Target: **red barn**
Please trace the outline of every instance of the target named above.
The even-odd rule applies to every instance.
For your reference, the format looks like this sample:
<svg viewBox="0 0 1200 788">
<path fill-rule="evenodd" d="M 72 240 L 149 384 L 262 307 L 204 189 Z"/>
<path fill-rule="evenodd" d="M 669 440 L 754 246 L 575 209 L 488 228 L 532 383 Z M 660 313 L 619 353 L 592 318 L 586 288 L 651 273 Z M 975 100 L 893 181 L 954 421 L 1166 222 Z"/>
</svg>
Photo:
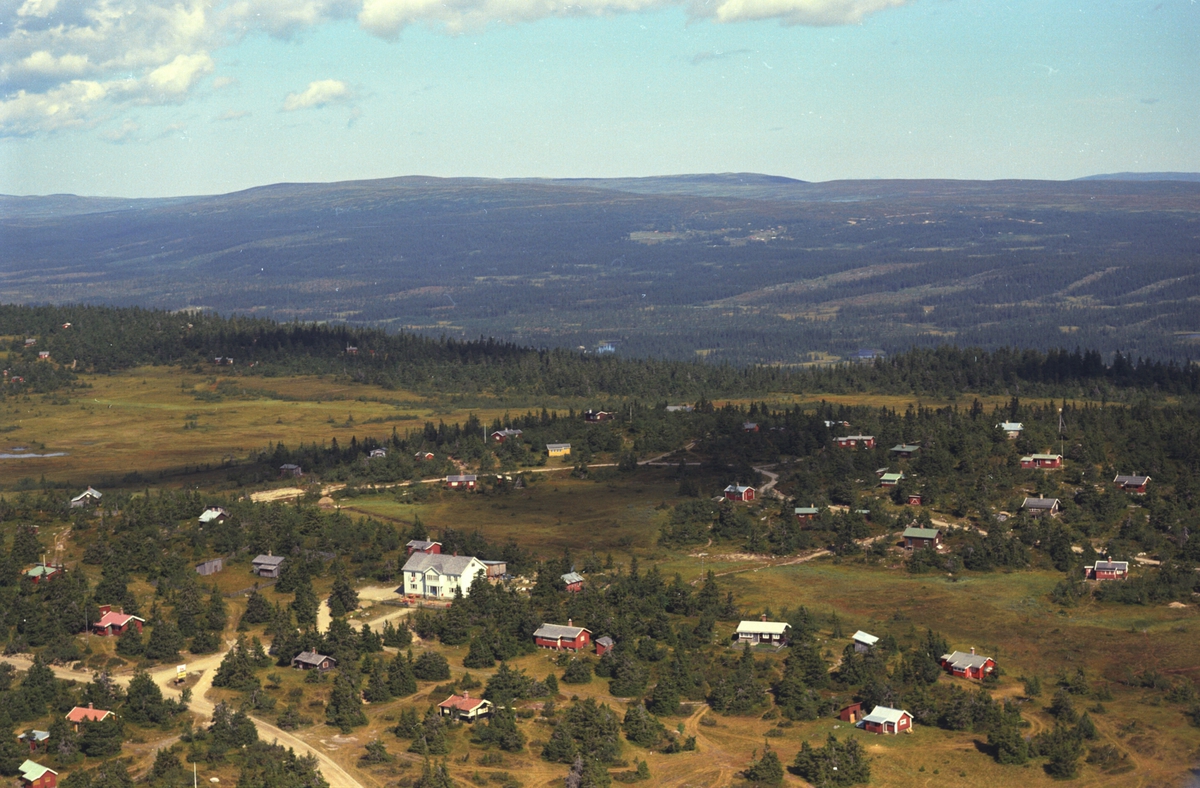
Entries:
<svg viewBox="0 0 1200 788">
<path fill-rule="evenodd" d="M 995 670 L 996 662 L 992 658 L 976 654 L 973 646 L 969 653 L 956 651 L 950 654 L 942 655 L 939 661 L 943 668 L 954 676 L 975 679 L 981 679 Z"/>
<path fill-rule="evenodd" d="M 864 731 L 879 734 L 897 734 L 911 730 L 912 724 L 912 715 L 904 710 L 880 706 L 876 706 L 870 714 L 862 718 Z"/>
<path fill-rule="evenodd" d="M 102 605 L 99 609 L 103 615 L 93 626 L 94 635 L 103 636 L 119 636 L 132 627 L 140 634 L 145 620 L 136 616 L 125 614 L 121 611 L 113 612 L 110 605 Z"/>
<path fill-rule="evenodd" d="M 1144 494 L 1151 477 L 1146 476 L 1128 475 L 1117 475 L 1113 481 L 1125 492 Z"/>
<path fill-rule="evenodd" d="M 572 620 L 568 619 L 568 625 L 544 624 L 534 632 L 535 644 L 540 647 L 561 650 L 581 650 L 589 646 L 591 633 L 588 629 L 573 626 Z"/>
<path fill-rule="evenodd" d="M 755 488 L 734 483 L 725 488 L 724 492 L 724 496 L 727 500 L 748 502 L 755 500 Z"/>
</svg>

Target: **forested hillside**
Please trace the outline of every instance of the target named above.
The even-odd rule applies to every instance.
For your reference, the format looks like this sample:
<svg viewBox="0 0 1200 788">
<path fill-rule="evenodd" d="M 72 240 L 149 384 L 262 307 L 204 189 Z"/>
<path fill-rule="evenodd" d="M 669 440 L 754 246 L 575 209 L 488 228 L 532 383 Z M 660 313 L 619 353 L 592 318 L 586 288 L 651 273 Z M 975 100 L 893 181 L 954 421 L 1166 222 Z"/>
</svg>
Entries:
<svg viewBox="0 0 1200 788">
<path fill-rule="evenodd" d="M 984 350 L 946 346 L 837 367 L 795 368 L 638 359 L 555 350 L 537 350 L 492 340 L 464 341 L 341 326 L 274 322 L 264 319 L 103 307 L 29 307 L 0 305 L 0 336 L 8 336 L 8 376 L 24 378 L 5 390 L 48 392 L 70 384 L 82 370 L 105 373 L 141 365 L 180 364 L 246 377 L 310 373 L 346 375 L 348 379 L 429 394 L 441 392 L 546 395 L 563 397 L 628 396 L 650 400 L 728 396 L 745 397 L 774 392 L 826 391 L 953 395 L 958 393 L 1031 394 L 1124 398 L 1137 389 L 1153 395 L 1200 391 L 1200 371 L 1195 366 L 1115 355 L 1108 361 L 1097 351 Z"/>
</svg>

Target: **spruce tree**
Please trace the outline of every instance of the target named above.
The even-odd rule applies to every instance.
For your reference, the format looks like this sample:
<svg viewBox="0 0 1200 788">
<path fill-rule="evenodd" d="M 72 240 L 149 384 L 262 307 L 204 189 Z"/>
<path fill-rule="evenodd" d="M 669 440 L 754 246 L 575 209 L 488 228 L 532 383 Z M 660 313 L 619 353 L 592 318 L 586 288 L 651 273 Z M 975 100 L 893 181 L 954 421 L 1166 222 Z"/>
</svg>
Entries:
<svg viewBox="0 0 1200 788">
<path fill-rule="evenodd" d="M 353 727 L 367 724 L 367 718 L 362 709 L 362 700 L 359 689 L 357 677 L 347 669 L 339 672 L 334 684 L 326 710 L 326 723 L 340 729 L 342 733 L 349 733 Z"/>
<path fill-rule="evenodd" d="M 414 694 L 417 690 L 417 682 L 413 666 L 411 651 L 407 654 L 398 654 L 393 658 L 388 667 L 387 679 L 389 692 L 392 697 L 401 698 Z"/>
</svg>

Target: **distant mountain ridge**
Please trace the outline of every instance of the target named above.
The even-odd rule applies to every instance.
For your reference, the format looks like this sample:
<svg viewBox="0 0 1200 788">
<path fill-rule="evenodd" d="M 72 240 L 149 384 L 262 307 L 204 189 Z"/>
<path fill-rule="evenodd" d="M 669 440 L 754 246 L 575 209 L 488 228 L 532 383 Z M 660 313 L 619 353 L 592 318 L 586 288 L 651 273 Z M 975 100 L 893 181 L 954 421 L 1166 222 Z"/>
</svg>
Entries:
<svg viewBox="0 0 1200 788">
<path fill-rule="evenodd" d="M 1139 182 L 1156 181 L 1173 181 L 1200 182 L 1200 173 L 1194 172 L 1122 172 L 1109 174 L 1100 174 L 1083 177 L 1075 180 L 1112 181 L 1135 181 Z"/>
<path fill-rule="evenodd" d="M 610 179 L 515 179 L 407 177 L 331 183 L 279 183 L 222 195 L 132 200 L 67 196 L 0 197 L 0 302 L 112 304 L 253 314 L 283 320 L 333 321 L 465 338 L 490 336 L 531 346 L 614 347 L 618 353 L 748 363 L 794 364 L 856 357 L 862 347 L 895 351 L 950 342 L 981 347 L 1088 348 L 1161 358 L 1200 355 L 1200 245 L 1193 230 L 1200 217 L 1200 183 L 1176 180 L 977 181 L 937 180 L 804 181 L 749 173 Z"/>
</svg>

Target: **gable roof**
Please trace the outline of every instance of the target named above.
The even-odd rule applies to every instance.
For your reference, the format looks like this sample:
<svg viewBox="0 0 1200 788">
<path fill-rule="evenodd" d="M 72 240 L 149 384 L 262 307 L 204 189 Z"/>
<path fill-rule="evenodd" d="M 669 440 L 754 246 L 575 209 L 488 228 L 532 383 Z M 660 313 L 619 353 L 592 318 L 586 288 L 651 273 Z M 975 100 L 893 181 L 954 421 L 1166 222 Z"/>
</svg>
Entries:
<svg viewBox="0 0 1200 788">
<path fill-rule="evenodd" d="M 1022 504 L 1022 508 L 1027 509 L 1049 510 L 1056 508 L 1061 504 L 1058 498 L 1025 498 Z"/>
<path fill-rule="evenodd" d="M 854 641 L 862 643 L 869 646 L 873 646 L 878 642 L 879 637 L 871 635 L 863 631 L 859 630 L 851 637 Z"/>
<path fill-rule="evenodd" d="M 41 777 L 46 773 L 50 773 L 57 776 L 58 772 L 27 759 L 19 767 L 20 777 L 25 780 L 31 782 Z"/>
<path fill-rule="evenodd" d="M 890 449 L 891 452 L 906 452 L 910 453 L 919 451 L 920 447 L 919 445 L 899 444 Z"/>
<path fill-rule="evenodd" d="M 70 712 L 66 715 L 67 720 L 74 723 L 80 723 L 86 721 L 102 721 L 114 713 L 108 710 L 96 709 L 89 705 L 88 707 L 77 706 L 72 708 Z"/>
<path fill-rule="evenodd" d="M 436 541 L 420 540 L 414 540 L 407 542 L 406 547 L 411 548 L 414 550 L 427 550 L 436 545 L 440 545 L 442 543 Z"/>
<path fill-rule="evenodd" d="M 747 491 L 753 491 L 753 487 L 741 485 L 734 482 L 725 488 L 724 492 L 733 492 L 741 494 Z"/>
<path fill-rule="evenodd" d="M 403 567 L 401 571 L 423 573 L 431 569 L 443 575 L 462 576 L 474 561 L 484 568 L 480 560 L 472 556 L 459 556 L 413 552 Z"/>
<path fill-rule="evenodd" d="M 1115 571 L 1128 572 L 1128 562 L 1122 561 L 1097 561 L 1092 569 L 1095 571 Z"/>
<path fill-rule="evenodd" d="M 48 731 L 41 731 L 36 729 L 32 731 L 34 741 L 39 742 L 47 740 L 50 735 Z M 26 740 L 26 733 L 21 733 L 16 737 L 20 740 Z"/>
<path fill-rule="evenodd" d="M 80 502 L 90 497 L 97 499 L 101 498 L 103 494 L 100 492 L 89 486 L 84 492 L 71 499 L 72 502 Z"/>
<path fill-rule="evenodd" d="M 862 722 L 867 723 L 881 724 L 888 723 L 897 724 L 905 716 L 912 717 L 907 711 L 883 706 L 876 706 L 869 715 L 863 717 Z"/>
<path fill-rule="evenodd" d="M 318 667 L 322 662 L 328 659 L 336 664 L 337 660 L 332 657 L 320 654 L 315 651 L 303 651 L 293 659 L 293 662 L 300 662 L 303 664 L 310 664 Z"/>
<path fill-rule="evenodd" d="M 110 611 L 102 616 L 96 623 L 96 626 L 106 628 L 111 626 L 122 627 L 126 625 L 132 620 L 136 620 L 145 623 L 145 619 L 133 615 Z"/>
<path fill-rule="evenodd" d="M 228 517 L 228 513 L 223 507 L 208 507 L 198 518 L 200 522 L 206 523 L 219 518 Z"/>
<path fill-rule="evenodd" d="M 1116 475 L 1114 482 L 1123 486 L 1142 486 L 1150 481 L 1150 476 L 1125 475 Z"/>
<path fill-rule="evenodd" d="M 37 564 L 24 572 L 25 576 L 31 578 L 38 578 L 55 574 L 60 570 L 56 567 L 50 566 L 43 564 Z"/>
<path fill-rule="evenodd" d="M 756 620 L 740 621 L 735 634 L 763 634 L 782 635 L 790 625 L 786 622 L 778 622 Z"/>
<path fill-rule="evenodd" d="M 571 572 L 561 576 L 561 578 L 565 584 L 569 585 L 575 583 L 582 583 L 584 579 L 581 575 L 575 572 Z"/>
<path fill-rule="evenodd" d="M 940 531 L 935 528 L 926 528 L 910 526 L 903 533 L 903 538 L 911 538 L 934 539 L 939 535 Z"/>
<path fill-rule="evenodd" d="M 586 631 L 590 633 L 586 628 L 562 625 L 543 623 L 534 633 L 534 637 L 549 639 L 576 639 L 581 633 Z"/>
<path fill-rule="evenodd" d="M 546 445 L 548 451 L 561 450 L 570 450 L 572 444 L 568 443 L 550 443 Z"/>
<path fill-rule="evenodd" d="M 614 640 L 609 636 L 605 635 L 595 640 L 595 642 L 599 645 L 607 647 L 611 647 L 615 645 Z"/>
<path fill-rule="evenodd" d="M 954 651 L 950 654 L 941 656 L 942 661 L 949 664 L 954 668 L 964 669 L 971 668 L 983 668 L 991 658 L 984 655 L 967 653 L 967 652 Z"/>
<path fill-rule="evenodd" d="M 259 555 L 251 561 L 253 565 L 266 566 L 279 566 L 286 560 L 284 556 L 263 555 Z"/>
<path fill-rule="evenodd" d="M 897 483 L 905 478 L 904 472 L 887 472 L 880 475 L 880 484 L 893 483 Z"/>
<path fill-rule="evenodd" d="M 793 510 L 795 515 L 814 515 L 819 513 L 819 508 L 815 507 L 797 507 Z"/>
<path fill-rule="evenodd" d="M 1034 460 L 1061 460 L 1063 455 L 1053 454 L 1038 454 L 1036 453 L 1029 456 Z"/>
<path fill-rule="evenodd" d="M 472 698 L 467 695 L 452 695 L 438 705 L 441 708 L 450 708 L 462 711 L 471 711 L 483 705 L 490 705 L 490 702 L 481 698 Z"/>
<path fill-rule="evenodd" d="M 446 483 L 460 483 L 475 482 L 477 479 L 477 475 L 450 475 L 446 477 Z"/>
<path fill-rule="evenodd" d="M 1017 422 L 1003 422 L 995 426 L 1000 429 L 1006 431 L 1023 431 L 1023 423 Z"/>
</svg>

